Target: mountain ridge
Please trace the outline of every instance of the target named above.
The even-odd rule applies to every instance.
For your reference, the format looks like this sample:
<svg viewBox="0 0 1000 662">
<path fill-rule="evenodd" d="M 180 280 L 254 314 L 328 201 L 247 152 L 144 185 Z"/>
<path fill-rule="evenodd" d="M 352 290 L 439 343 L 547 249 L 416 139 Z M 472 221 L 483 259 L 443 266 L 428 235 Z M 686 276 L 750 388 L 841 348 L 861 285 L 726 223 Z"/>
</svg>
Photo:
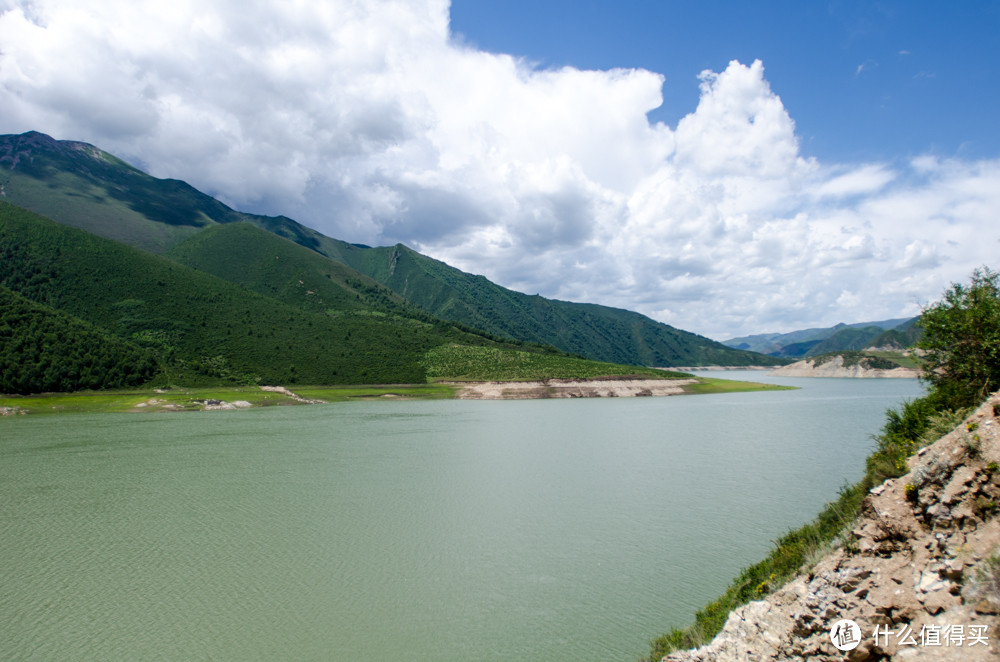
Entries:
<svg viewBox="0 0 1000 662">
<path fill-rule="evenodd" d="M 564 302 L 515 292 L 421 254 L 401 244 L 374 248 L 330 238 L 283 216 L 263 216 L 238 212 L 179 180 L 160 180 L 87 143 L 56 140 L 37 131 L 19 135 L 0 136 L 0 191 L 6 200 L 63 223 L 166 256 L 177 246 L 216 225 L 247 222 L 351 268 L 363 277 L 382 285 L 425 314 L 518 341 L 546 345 L 590 359 L 649 366 L 698 365 L 779 365 L 787 361 L 739 350 L 653 320 L 637 313 L 595 304 Z"/>
<path fill-rule="evenodd" d="M 887 343 L 901 350 L 910 346 L 917 340 L 919 330 L 913 328 L 917 317 L 855 323 L 839 323 L 831 327 L 816 327 L 781 333 L 765 333 L 733 338 L 721 342 L 727 346 L 793 359 L 800 359 L 838 351 L 852 351 L 882 346 L 878 343 Z"/>
</svg>

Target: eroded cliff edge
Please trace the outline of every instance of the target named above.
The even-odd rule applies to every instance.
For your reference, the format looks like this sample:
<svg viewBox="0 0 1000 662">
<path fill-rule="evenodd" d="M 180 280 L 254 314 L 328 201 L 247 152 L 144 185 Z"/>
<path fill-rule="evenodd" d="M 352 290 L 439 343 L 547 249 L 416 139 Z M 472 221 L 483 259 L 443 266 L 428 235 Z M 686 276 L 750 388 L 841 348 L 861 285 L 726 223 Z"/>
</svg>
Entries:
<svg viewBox="0 0 1000 662">
<path fill-rule="evenodd" d="M 916 378 L 920 376 L 919 371 L 899 366 L 888 368 L 872 367 L 863 360 L 851 363 L 845 361 L 844 356 L 839 355 L 831 357 L 818 357 L 806 359 L 772 370 L 769 375 L 792 377 L 824 377 L 847 378 Z"/>
<path fill-rule="evenodd" d="M 993 395 L 954 430 L 909 459 L 909 473 L 873 488 L 862 504 L 860 516 L 843 544 L 767 598 L 733 610 L 721 632 L 705 647 L 666 655 L 665 662 L 688 662 L 815 659 L 823 660 L 993 660 L 1000 660 L 1000 564 L 994 555 L 1000 548 L 1000 520 L 996 516 L 1000 498 L 1000 393 Z M 861 627 L 862 643 L 848 654 L 835 649 L 829 632 L 840 619 L 853 619 Z"/>
</svg>

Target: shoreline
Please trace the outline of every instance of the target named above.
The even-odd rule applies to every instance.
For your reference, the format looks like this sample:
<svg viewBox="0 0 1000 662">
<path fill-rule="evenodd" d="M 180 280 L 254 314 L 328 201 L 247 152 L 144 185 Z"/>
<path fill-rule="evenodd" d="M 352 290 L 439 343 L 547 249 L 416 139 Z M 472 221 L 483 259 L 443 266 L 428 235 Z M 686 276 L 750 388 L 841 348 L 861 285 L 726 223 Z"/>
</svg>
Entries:
<svg viewBox="0 0 1000 662">
<path fill-rule="evenodd" d="M 655 379 L 609 376 L 596 378 L 556 378 L 526 381 L 444 381 L 421 384 L 400 384 L 313 386 L 306 385 L 289 387 L 273 385 L 257 386 L 201 387 L 120 391 L 99 391 L 21 395 L 0 395 L 0 419 L 17 417 L 29 414 L 88 413 L 137 413 L 197 411 L 230 411 L 272 406 L 304 405 L 363 400 L 427 400 L 432 399 L 505 400 L 568 398 L 654 397 L 784 389 L 792 388 L 761 383 L 702 377 L 679 379 Z"/>
<path fill-rule="evenodd" d="M 754 365 L 748 366 L 724 366 L 715 365 L 711 366 L 674 367 L 657 367 L 654 369 L 669 371 L 689 372 L 694 371 L 763 371 L 774 370 L 777 366 L 758 366 Z"/>
</svg>

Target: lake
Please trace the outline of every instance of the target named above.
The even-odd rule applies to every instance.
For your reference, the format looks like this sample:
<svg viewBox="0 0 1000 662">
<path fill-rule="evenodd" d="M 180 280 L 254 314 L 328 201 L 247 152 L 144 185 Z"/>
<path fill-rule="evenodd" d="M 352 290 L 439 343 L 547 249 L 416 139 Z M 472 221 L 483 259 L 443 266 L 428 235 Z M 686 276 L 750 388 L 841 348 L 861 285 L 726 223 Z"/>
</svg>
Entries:
<svg viewBox="0 0 1000 662">
<path fill-rule="evenodd" d="M 774 539 L 815 516 L 845 483 L 857 481 L 887 408 L 923 393 L 917 381 L 770 378 L 760 371 L 718 375 L 801 386 L 801 390 L 657 398 L 511 401 L 387 401 L 174 414 L 118 414 L 18 417 L 0 422 L 0 660 L 343 660 L 347 661 L 632 660 L 648 652 L 649 639 L 692 620 L 694 611 L 719 595 L 739 570 L 766 555 Z"/>
</svg>

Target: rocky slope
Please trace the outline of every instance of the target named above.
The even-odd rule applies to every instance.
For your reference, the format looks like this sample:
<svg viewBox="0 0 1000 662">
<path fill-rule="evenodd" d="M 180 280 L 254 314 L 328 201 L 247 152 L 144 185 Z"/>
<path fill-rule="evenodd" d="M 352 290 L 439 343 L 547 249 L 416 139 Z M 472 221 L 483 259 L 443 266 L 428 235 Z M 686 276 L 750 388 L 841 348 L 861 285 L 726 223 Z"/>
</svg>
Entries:
<svg viewBox="0 0 1000 662">
<path fill-rule="evenodd" d="M 672 662 L 787 660 L 849 661 L 880 660 L 1000 660 L 1000 557 L 1000 520 L 996 516 L 1000 494 L 1000 392 L 976 410 L 963 424 L 909 460 L 909 473 L 873 488 L 863 504 L 860 518 L 842 545 L 769 597 L 732 611 L 722 631 L 706 647 L 673 653 L 662 659 Z M 851 619 L 860 626 L 861 644 L 847 653 L 834 647 L 830 631 L 840 619 Z"/>
<path fill-rule="evenodd" d="M 838 355 L 826 360 L 818 358 L 805 359 L 776 369 L 769 373 L 776 376 L 797 377 L 871 378 L 919 378 L 919 372 L 910 368 L 896 367 L 891 369 L 870 367 L 862 361 L 847 366 L 843 356 Z"/>
</svg>

